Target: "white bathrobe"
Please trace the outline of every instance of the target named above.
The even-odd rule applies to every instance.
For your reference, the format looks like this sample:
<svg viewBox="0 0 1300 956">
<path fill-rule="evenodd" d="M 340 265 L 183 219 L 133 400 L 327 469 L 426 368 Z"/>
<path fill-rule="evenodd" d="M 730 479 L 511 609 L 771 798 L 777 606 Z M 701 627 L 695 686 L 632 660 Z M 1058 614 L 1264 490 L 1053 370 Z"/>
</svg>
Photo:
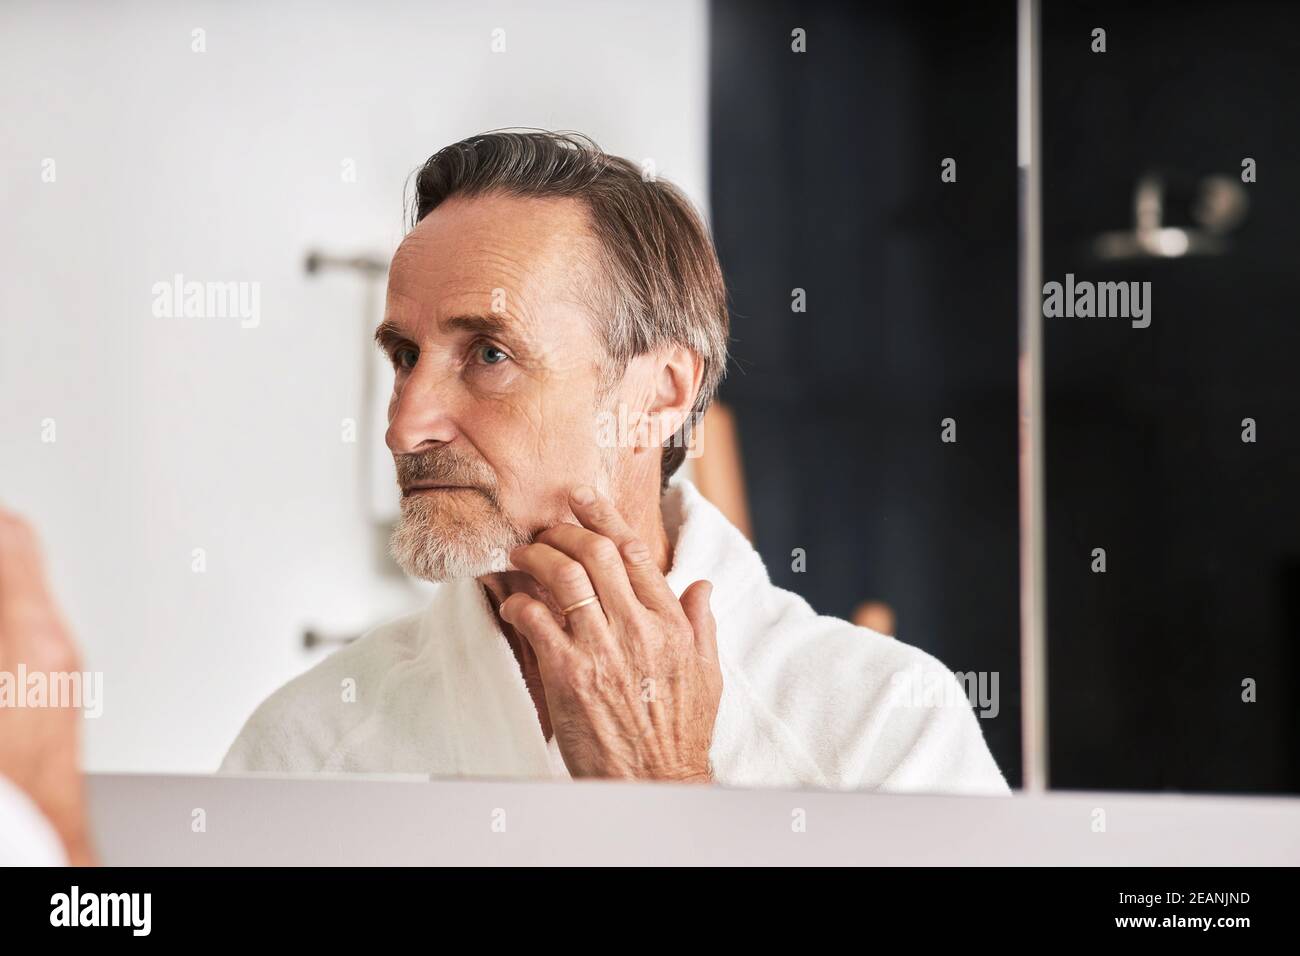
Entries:
<svg viewBox="0 0 1300 956">
<path fill-rule="evenodd" d="M 68 862 L 61 843 L 53 827 L 27 795 L 4 776 L 0 774 L 0 867 L 21 866 L 66 866 Z"/>
<path fill-rule="evenodd" d="M 894 639 L 815 612 L 802 598 L 771 585 L 764 564 L 747 540 L 688 481 L 678 480 L 663 497 L 663 513 L 674 556 L 667 580 L 676 595 L 698 579 L 710 580 L 724 688 L 709 754 L 714 777 L 721 784 L 740 787 L 796 787 L 991 794 L 1009 793 L 959 681 L 932 656 Z M 249 718 L 221 766 L 222 772 L 272 771 L 294 773 L 413 773 L 438 777 L 568 778 L 555 741 L 547 742 L 515 657 L 498 627 L 481 585 L 468 579 L 440 585 L 426 611 L 380 626 L 276 691 Z"/>
</svg>

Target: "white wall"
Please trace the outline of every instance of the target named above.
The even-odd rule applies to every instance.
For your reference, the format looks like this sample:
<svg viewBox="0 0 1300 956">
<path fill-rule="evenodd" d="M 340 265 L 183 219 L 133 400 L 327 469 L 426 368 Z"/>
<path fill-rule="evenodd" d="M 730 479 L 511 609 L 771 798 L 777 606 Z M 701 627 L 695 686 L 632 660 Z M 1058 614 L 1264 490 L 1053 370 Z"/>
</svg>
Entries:
<svg viewBox="0 0 1300 956">
<path fill-rule="evenodd" d="M 577 129 L 611 151 L 655 164 L 702 205 L 706 182 L 706 8 L 702 1 L 521 3 L 7 4 L 0 13 L 0 209 L 0 501 L 29 515 L 43 536 L 53 582 L 91 669 L 104 672 L 104 715 L 87 723 L 86 765 L 89 770 L 210 771 L 259 699 L 314 660 L 299 645 L 304 626 L 360 630 L 422 603 L 418 590 L 379 574 L 359 476 L 367 448 L 341 440 L 341 420 L 363 417 L 361 344 L 369 330 L 363 282 L 349 274 L 307 278 L 301 264 L 308 247 L 389 256 L 403 233 L 403 188 L 411 171 L 436 149 L 473 132 L 514 125 Z M 152 285 L 179 273 L 193 280 L 260 282 L 261 322 L 245 329 L 237 318 L 169 319 L 152 315 Z M 505 29 L 506 53 L 490 52 L 493 29 Z M 207 573 L 192 572 L 194 548 L 206 549 Z M 191 52 L 193 29 L 206 30 L 206 53 Z M 342 181 L 343 160 L 355 160 L 356 183 Z M 56 441 L 41 440 L 44 420 L 54 419 Z M 55 182 L 41 181 L 45 159 L 54 159 Z"/>
</svg>

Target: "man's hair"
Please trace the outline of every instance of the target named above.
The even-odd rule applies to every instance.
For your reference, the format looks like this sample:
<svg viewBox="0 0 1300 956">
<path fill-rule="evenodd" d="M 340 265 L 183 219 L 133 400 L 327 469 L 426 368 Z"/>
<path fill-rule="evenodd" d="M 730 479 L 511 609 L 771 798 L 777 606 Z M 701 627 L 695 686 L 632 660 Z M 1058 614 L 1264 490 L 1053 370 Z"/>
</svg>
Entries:
<svg viewBox="0 0 1300 956">
<path fill-rule="evenodd" d="M 707 228 L 684 194 L 668 181 L 645 177 L 631 161 L 604 153 L 591 139 L 577 133 L 503 129 L 471 137 L 439 150 L 416 172 L 411 227 L 452 196 L 470 197 L 494 192 L 523 197 L 575 198 L 584 204 L 602 258 L 597 267 L 603 274 L 593 306 L 613 376 L 622 376 L 633 357 L 670 344 L 685 346 L 703 361 L 703 373 L 698 394 L 685 424 L 664 447 L 661 465 L 664 485 L 684 460 L 691 432 L 712 400 L 725 370 L 729 323 L 723 275 Z"/>
</svg>

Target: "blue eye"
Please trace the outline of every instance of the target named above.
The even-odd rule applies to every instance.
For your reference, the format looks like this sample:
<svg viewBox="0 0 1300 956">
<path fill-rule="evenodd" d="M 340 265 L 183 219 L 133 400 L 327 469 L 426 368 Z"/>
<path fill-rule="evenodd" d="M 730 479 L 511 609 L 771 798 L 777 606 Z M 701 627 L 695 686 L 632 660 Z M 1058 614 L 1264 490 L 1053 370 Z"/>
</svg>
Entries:
<svg viewBox="0 0 1300 956">
<path fill-rule="evenodd" d="M 500 349 L 490 345 L 485 345 L 479 348 L 479 352 L 485 364 L 492 365 L 498 364 L 508 358 L 508 355 Z"/>
<path fill-rule="evenodd" d="M 418 354 L 415 349 L 407 347 L 397 348 L 393 354 L 394 363 L 398 368 L 408 370 L 413 369 L 418 359 Z"/>
</svg>

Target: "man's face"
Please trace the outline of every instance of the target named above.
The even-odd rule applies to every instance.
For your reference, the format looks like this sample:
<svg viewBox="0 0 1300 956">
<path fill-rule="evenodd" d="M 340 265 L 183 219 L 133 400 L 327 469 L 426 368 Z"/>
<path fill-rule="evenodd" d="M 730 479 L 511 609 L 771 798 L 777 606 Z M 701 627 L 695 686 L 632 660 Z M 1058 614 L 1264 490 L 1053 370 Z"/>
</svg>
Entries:
<svg viewBox="0 0 1300 956">
<path fill-rule="evenodd" d="M 604 352 L 580 289 L 591 279 L 596 248 L 577 200 L 487 196 L 449 199 L 420 222 L 399 247 L 391 265 L 385 319 L 376 336 L 396 368 L 386 441 L 394 456 L 402 495 L 401 517 L 392 539 L 393 555 L 408 573 L 430 580 L 446 580 L 505 570 L 507 552 L 568 515 L 567 492 L 578 483 L 607 486 L 608 455 L 599 449 L 594 429 Z"/>
</svg>

